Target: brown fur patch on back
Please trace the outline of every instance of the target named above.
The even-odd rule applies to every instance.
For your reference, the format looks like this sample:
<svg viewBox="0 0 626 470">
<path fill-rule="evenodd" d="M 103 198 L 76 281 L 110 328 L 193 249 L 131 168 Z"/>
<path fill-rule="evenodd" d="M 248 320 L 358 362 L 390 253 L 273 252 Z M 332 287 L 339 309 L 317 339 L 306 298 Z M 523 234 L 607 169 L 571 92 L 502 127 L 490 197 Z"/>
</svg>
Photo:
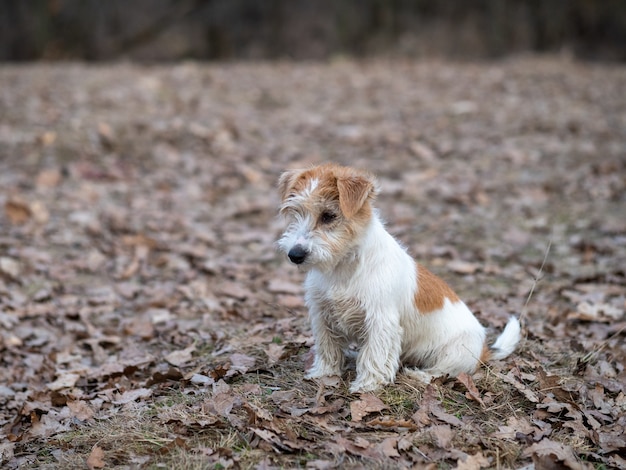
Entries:
<svg viewBox="0 0 626 470">
<path fill-rule="evenodd" d="M 453 303 L 460 300 L 453 290 L 449 287 L 447 283 L 424 267 L 416 263 L 417 269 L 417 289 L 414 300 L 415 305 L 419 312 L 423 314 L 427 314 L 439 310 L 443 308 L 445 299 L 449 299 Z"/>
</svg>

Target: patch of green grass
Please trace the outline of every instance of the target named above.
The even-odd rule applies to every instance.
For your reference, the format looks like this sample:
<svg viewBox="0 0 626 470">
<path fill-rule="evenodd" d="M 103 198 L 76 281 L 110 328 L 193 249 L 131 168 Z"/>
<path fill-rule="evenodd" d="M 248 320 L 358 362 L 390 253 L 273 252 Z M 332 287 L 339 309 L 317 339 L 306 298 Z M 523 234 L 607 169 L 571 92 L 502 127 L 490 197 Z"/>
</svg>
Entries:
<svg viewBox="0 0 626 470">
<path fill-rule="evenodd" d="M 409 418 L 417 410 L 419 402 L 421 401 L 421 395 L 416 394 L 413 390 L 405 387 L 391 386 L 383 388 L 379 395 L 380 399 L 389 407 L 389 413 L 404 418 Z"/>
</svg>

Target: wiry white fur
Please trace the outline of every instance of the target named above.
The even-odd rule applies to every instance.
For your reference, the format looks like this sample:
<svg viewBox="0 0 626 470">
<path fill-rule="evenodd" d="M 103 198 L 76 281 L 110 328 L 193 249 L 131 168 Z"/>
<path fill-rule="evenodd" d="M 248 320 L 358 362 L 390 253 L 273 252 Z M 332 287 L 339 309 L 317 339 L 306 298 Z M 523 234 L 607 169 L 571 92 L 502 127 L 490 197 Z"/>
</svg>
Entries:
<svg viewBox="0 0 626 470">
<path fill-rule="evenodd" d="M 305 281 L 306 301 L 316 342 L 316 357 L 307 377 L 312 378 L 341 373 L 344 360 L 344 351 L 352 342 L 356 342 L 360 348 L 357 360 L 357 378 L 351 387 L 351 391 L 375 389 L 379 384 L 392 383 L 399 367 L 403 332 L 400 319 L 411 311 L 412 294 L 416 280 L 414 262 L 384 228 L 378 217 L 374 214 L 366 232 L 351 254 L 339 261 L 334 269 L 320 269 L 317 265 L 312 266 Z"/>
<path fill-rule="evenodd" d="M 407 315 L 403 318 L 405 334 L 402 361 L 407 366 L 418 365 L 420 370 L 405 369 L 408 373 L 428 382 L 434 377 L 446 375 L 455 376 L 462 372 L 470 373 L 475 371 L 479 361 L 485 340 L 485 330 L 465 304 L 461 301 L 451 302 L 446 298 L 443 308 L 425 315 L 419 314 Z"/>
<path fill-rule="evenodd" d="M 392 383 L 401 364 L 406 366 L 406 372 L 428 383 L 433 377 L 445 375 L 455 376 L 462 372 L 473 373 L 478 366 L 485 341 L 485 330 L 463 302 L 446 299 L 440 311 L 418 312 L 415 303 L 418 271 L 414 261 L 403 248 L 385 229 L 375 209 L 365 228 L 339 252 L 333 249 L 332 232 L 321 235 L 314 227 L 315 219 L 300 209 L 299 204 L 308 194 L 300 193 L 284 203 L 291 209 L 292 222 L 277 244 L 286 253 L 297 244 L 311 252 L 304 263 L 299 266 L 308 271 L 305 283 L 305 298 L 315 339 L 316 352 L 314 362 L 306 377 L 311 378 L 342 374 L 346 351 L 353 342 L 358 346 L 356 365 L 357 376 L 350 388 L 351 392 L 372 390 L 383 384 Z M 517 319 L 512 318 L 492 349 L 492 358 L 501 359 L 512 353 L 520 338 L 520 327 Z M 311 183 L 305 192 L 313 191 L 316 183 Z"/>
<path fill-rule="evenodd" d="M 515 349 L 521 338 L 521 328 L 519 320 L 515 317 L 511 317 L 502 333 L 491 347 L 492 353 L 492 359 L 499 360 L 508 357 Z"/>
<path fill-rule="evenodd" d="M 313 265 L 320 267 L 326 266 L 333 261 L 333 255 L 330 245 L 326 241 L 319 237 L 314 229 L 315 221 L 311 214 L 302 213 L 298 211 L 293 211 L 293 219 L 284 233 L 277 243 L 278 247 L 287 254 L 294 245 L 300 245 L 310 252 L 306 266 Z M 292 198 L 289 204 L 297 205 L 297 198 Z"/>
</svg>

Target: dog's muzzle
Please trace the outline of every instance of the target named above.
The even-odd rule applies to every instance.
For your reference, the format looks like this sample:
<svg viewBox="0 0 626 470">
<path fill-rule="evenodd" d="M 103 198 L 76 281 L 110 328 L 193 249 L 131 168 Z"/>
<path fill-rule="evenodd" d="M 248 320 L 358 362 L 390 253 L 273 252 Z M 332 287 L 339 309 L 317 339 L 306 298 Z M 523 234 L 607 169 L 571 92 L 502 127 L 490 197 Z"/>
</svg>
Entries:
<svg viewBox="0 0 626 470">
<path fill-rule="evenodd" d="M 302 264 L 305 260 L 309 253 L 309 251 L 305 249 L 302 245 L 295 245 L 288 253 L 289 260 L 295 264 Z"/>
</svg>

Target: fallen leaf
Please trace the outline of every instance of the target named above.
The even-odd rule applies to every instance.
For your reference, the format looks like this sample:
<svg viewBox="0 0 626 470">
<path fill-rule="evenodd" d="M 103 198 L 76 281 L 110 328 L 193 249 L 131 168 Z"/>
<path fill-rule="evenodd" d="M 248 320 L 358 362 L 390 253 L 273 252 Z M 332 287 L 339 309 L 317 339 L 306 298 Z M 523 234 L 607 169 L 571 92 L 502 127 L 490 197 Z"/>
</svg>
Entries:
<svg viewBox="0 0 626 470">
<path fill-rule="evenodd" d="M 230 369 L 227 373 L 227 377 L 233 375 L 236 373 L 244 374 L 250 369 L 255 366 L 256 362 L 255 358 L 247 355 L 239 353 L 235 353 L 230 356 L 230 360 L 231 364 Z"/>
<path fill-rule="evenodd" d="M 155 333 L 154 323 L 146 316 L 144 315 L 139 317 L 135 317 L 123 325 L 125 326 L 124 330 L 126 334 L 137 336 L 144 340 L 148 340 L 154 337 Z"/>
<path fill-rule="evenodd" d="M 179 367 L 190 361 L 192 359 L 192 355 L 196 350 L 196 344 L 194 341 L 191 345 L 184 349 L 171 352 L 163 358 L 170 364 L 174 366 Z"/>
<path fill-rule="evenodd" d="M 36 186 L 40 188 L 52 188 L 56 187 L 60 183 L 62 175 L 58 168 L 53 168 L 51 169 L 47 169 L 40 171 L 36 178 Z"/>
<path fill-rule="evenodd" d="M 500 379 L 509 384 L 512 385 L 521 393 L 532 403 L 539 403 L 540 399 L 536 392 L 535 392 L 521 382 L 514 376 L 511 370 L 507 375 L 499 374 Z"/>
<path fill-rule="evenodd" d="M 73 416 L 77 419 L 81 421 L 86 421 L 92 419 L 94 415 L 94 411 L 90 405 L 86 402 L 81 400 L 69 400 L 66 404 L 71 411 Z"/>
<path fill-rule="evenodd" d="M 109 124 L 105 122 L 101 122 L 97 124 L 98 136 L 102 144 L 108 149 L 112 148 L 116 140 L 115 134 L 114 134 L 113 130 Z"/>
<path fill-rule="evenodd" d="M 47 147 L 51 145 L 56 141 L 57 137 L 57 133 L 53 131 L 45 131 L 37 137 L 37 141 L 42 145 L 45 147 Z"/>
<path fill-rule="evenodd" d="M 244 407 L 249 410 L 253 413 L 256 423 L 256 419 L 264 420 L 269 422 L 273 422 L 273 416 L 271 412 L 251 402 L 245 402 Z"/>
<path fill-rule="evenodd" d="M 215 395 L 209 400 L 209 404 L 216 413 L 222 416 L 227 417 L 231 412 L 234 407 L 241 404 L 241 399 L 237 396 L 229 392 L 225 393 L 219 393 Z"/>
<path fill-rule="evenodd" d="M 337 466 L 335 462 L 328 460 L 308 460 L 306 466 L 307 469 L 318 470 L 326 470 L 335 469 Z"/>
<path fill-rule="evenodd" d="M 494 436 L 502 439 L 506 439 L 515 440 L 518 433 L 521 433 L 527 435 L 532 434 L 535 429 L 525 417 L 518 417 L 512 416 L 507 419 L 507 425 L 503 426 L 500 426 Z"/>
<path fill-rule="evenodd" d="M 219 293 L 226 296 L 239 300 L 244 300 L 251 297 L 252 293 L 247 289 L 240 284 L 235 282 L 225 281 L 219 287 Z"/>
<path fill-rule="evenodd" d="M 329 413 L 334 413 L 342 409 L 344 405 L 345 401 L 340 398 L 331 402 L 327 405 L 319 405 L 312 408 L 308 410 L 311 414 L 318 415 Z"/>
<path fill-rule="evenodd" d="M 224 377 L 226 377 L 228 373 L 230 368 L 230 364 L 224 364 L 218 365 L 209 371 L 209 373 L 210 377 L 215 381 L 222 379 Z"/>
<path fill-rule="evenodd" d="M 194 373 L 189 379 L 192 384 L 205 386 L 210 385 L 211 385 L 215 382 L 213 378 L 205 375 L 201 374 Z"/>
<path fill-rule="evenodd" d="M 21 264 L 16 260 L 12 258 L 6 257 L 0 257 L 0 273 L 4 274 L 8 276 L 14 280 L 18 280 L 21 272 Z"/>
<path fill-rule="evenodd" d="M 375 418 L 371 420 L 366 423 L 368 427 L 380 429 L 392 429 L 397 431 L 408 430 L 416 430 L 417 428 L 415 424 L 411 421 L 402 419 L 396 419 L 392 417 L 383 417 L 379 418 Z"/>
<path fill-rule="evenodd" d="M 445 411 L 439 403 L 437 403 L 430 408 L 430 413 L 440 421 L 449 424 L 453 426 L 462 426 L 464 422 L 455 416 Z"/>
<path fill-rule="evenodd" d="M 485 405 L 476 386 L 475 385 L 471 376 L 466 373 L 462 372 L 457 376 L 457 380 L 465 386 L 467 390 L 466 396 L 474 400 L 484 407 Z"/>
<path fill-rule="evenodd" d="M 14 456 L 14 451 L 16 444 L 15 442 L 0 442 L 0 462 L 9 462 Z"/>
<path fill-rule="evenodd" d="M 50 215 L 48 210 L 46 206 L 43 202 L 39 201 L 33 201 L 29 207 L 32 217 L 37 223 L 42 225 L 47 223 L 49 221 Z"/>
<path fill-rule="evenodd" d="M 252 428 L 253 433 L 266 442 L 272 445 L 272 448 L 277 452 L 291 452 L 303 448 L 303 445 L 294 442 L 287 439 L 282 439 L 275 433 L 269 430 L 265 429 L 256 428 Z"/>
<path fill-rule="evenodd" d="M 80 374 L 64 372 L 59 375 L 56 380 L 46 385 L 49 390 L 54 391 L 60 390 L 64 388 L 68 388 L 73 387 L 80 378 Z"/>
<path fill-rule="evenodd" d="M 105 466 L 104 455 L 105 457 L 104 451 L 100 446 L 94 446 L 91 451 L 89 456 L 87 459 L 87 465 L 90 470 L 104 468 Z"/>
<path fill-rule="evenodd" d="M 419 427 L 423 427 L 432 423 L 431 415 L 432 416 L 445 423 L 455 426 L 460 426 L 464 424 L 460 419 L 444 410 L 436 397 L 436 391 L 433 384 L 428 384 L 425 390 L 418 410 L 413 414 L 412 419 Z"/>
<path fill-rule="evenodd" d="M 317 379 L 321 386 L 326 387 L 332 388 L 336 388 L 340 386 L 341 382 L 341 377 L 337 376 L 325 376 L 318 379 Z"/>
<path fill-rule="evenodd" d="M 560 468 L 565 468 L 573 470 L 583 470 L 588 468 L 592 468 L 590 464 L 585 465 L 577 459 L 576 455 L 572 448 L 564 444 L 547 439 L 546 439 L 532 445 L 523 451 L 523 455 L 527 457 L 532 457 L 535 467 L 539 470 L 544 470 Z"/>
<path fill-rule="evenodd" d="M 382 456 L 381 452 L 377 449 L 372 448 L 371 443 L 362 437 L 358 437 L 353 441 L 342 436 L 338 436 L 335 441 L 338 446 L 344 451 L 346 451 L 356 456 L 363 457 L 370 459 L 378 459 Z"/>
<path fill-rule="evenodd" d="M 158 449 L 158 453 L 161 455 L 165 455 L 178 448 L 181 448 L 185 450 L 189 450 L 189 447 L 184 439 L 179 436 L 177 437 L 165 445 Z"/>
<path fill-rule="evenodd" d="M 268 357 L 269 361 L 269 365 L 273 365 L 277 363 L 281 358 L 285 350 L 285 346 L 280 344 L 270 343 L 265 351 Z"/>
<path fill-rule="evenodd" d="M 389 458 L 400 457 L 397 448 L 398 441 L 399 437 L 388 437 L 381 442 L 377 447 L 377 450 L 383 454 L 384 456 Z"/>
<path fill-rule="evenodd" d="M 374 412 L 378 412 L 388 408 L 379 398 L 372 394 L 363 394 L 359 399 L 351 402 L 350 404 L 351 418 L 353 422 L 360 422 L 367 414 Z"/>
<path fill-rule="evenodd" d="M 271 393 L 270 399 L 276 404 L 279 404 L 292 401 L 296 397 L 297 393 L 296 390 L 277 390 Z"/>
<path fill-rule="evenodd" d="M 618 308 L 610 304 L 600 302 L 596 303 L 592 303 L 588 301 L 585 301 L 578 304 L 576 312 L 571 312 L 567 315 L 568 319 L 575 319 L 585 321 L 612 322 L 620 320 L 624 316 L 625 310 L 624 308 Z"/>
<path fill-rule="evenodd" d="M 455 434 L 449 425 L 434 425 L 429 428 L 429 432 L 435 441 L 438 447 L 445 449 L 450 449 L 452 444 L 453 439 Z"/>
<path fill-rule="evenodd" d="M 490 463 L 489 459 L 480 452 L 475 453 L 477 454 L 467 456 L 464 460 L 461 459 L 457 460 L 457 470 L 479 470 L 482 468 L 489 467 Z"/>
<path fill-rule="evenodd" d="M 5 212 L 9 220 L 12 224 L 19 225 L 23 224 L 29 220 L 32 215 L 31 209 L 27 203 L 21 200 L 17 199 L 10 199 L 5 202 Z"/>
<path fill-rule="evenodd" d="M 150 397 L 152 394 L 152 390 L 145 388 L 140 388 L 136 389 L 128 390 L 120 394 L 115 394 L 115 397 L 112 401 L 113 404 L 125 404 L 137 401 L 137 400 Z"/>
<path fill-rule="evenodd" d="M 427 162 L 432 162 L 436 160 L 437 156 L 434 150 L 430 147 L 424 143 L 419 141 L 412 141 L 409 145 L 411 152 L 417 157 Z"/>
<path fill-rule="evenodd" d="M 39 418 L 37 412 L 30 412 L 30 417 L 32 426 L 30 430 L 30 435 L 34 437 L 42 438 L 46 439 L 61 432 L 67 432 L 71 426 L 71 412 L 66 406 L 58 410 L 53 408 L 49 408 L 46 413 L 40 416 Z"/>
<path fill-rule="evenodd" d="M 480 264 L 467 262 L 460 260 L 451 260 L 447 265 L 448 269 L 456 273 L 461 274 L 474 274 L 481 266 Z"/>
</svg>

